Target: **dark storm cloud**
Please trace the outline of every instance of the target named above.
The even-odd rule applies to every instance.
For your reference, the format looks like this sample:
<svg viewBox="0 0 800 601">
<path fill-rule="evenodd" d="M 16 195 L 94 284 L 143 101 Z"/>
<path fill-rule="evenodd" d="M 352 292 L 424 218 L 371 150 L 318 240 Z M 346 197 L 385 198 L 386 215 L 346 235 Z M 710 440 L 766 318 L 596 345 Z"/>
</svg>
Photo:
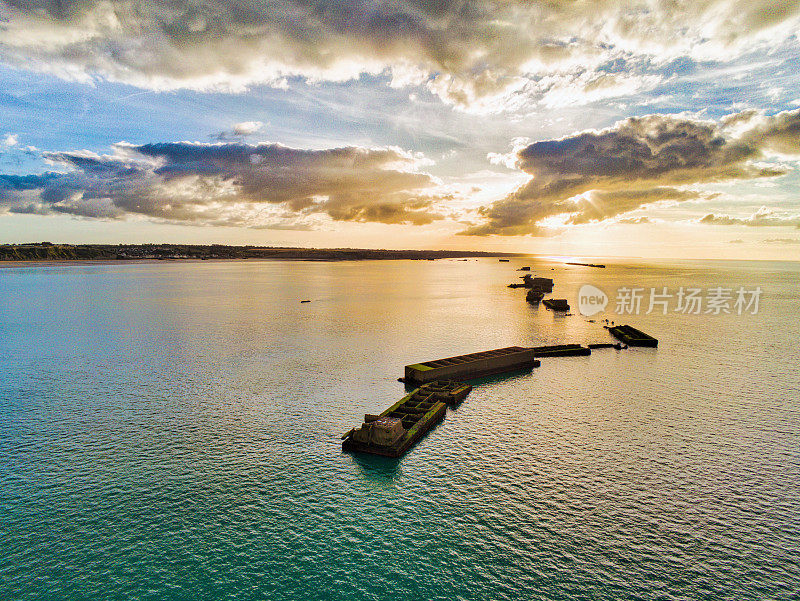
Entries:
<svg viewBox="0 0 800 601">
<path fill-rule="evenodd" d="M 294 149 L 275 144 L 206 144 L 182 142 L 139 145 L 118 144 L 110 156 L 84 152 L 43 152 L 43 158 L 66 171 L 28 176 L 0 176 L 0 203 L 7 211 L 43 214 L 57 212 L 86 217 L 117 219 L 133 214 L 173 221 L 213 225 L 244 225 L 256 227 L 284 227 L 287 221 L 293 227 L 307 227 L 296 219 L 322 212 L 335 220 L 424 225 L 442 217 L 432 207 L 443 199 L 430 190 L 435 183 L 429 175 L 415 171 L 417 159 L 399 149 L 346 147 L 322 150 Z"/>
<path fill-rule="evenodd" d="M 668 115 L 653 115 L 625 120 L 606 130 L 584 132 L 558 139 L 536 142 L 518 151 L 516 166 L 533 177 L 529 181 L 505 198 L 480 211 L 485 221 L 464 233 L 476 235 L 513 235 L 537 232 L 544 219 L 564 215 L 568 223 L 577 224 L 599 221 L 659 201 L 682 201 L 710 197 L 691 186 L 734 180 L 747 180 L 786 174 L 785 168 L 762 164 L 757 161 L 769 153 L 800 154 L 797 133 L 800 122 L 800 109 L 771 116 L 750 112 L 733 115 L 718 123 L 701 121 Z"/>
<path fill-rule="evenodd" d="M 289 75 L 334 80 L 353 77 L 362 72 L 392 68 L 399 80 L 426 81 L 433 91 L 449 101 L 465 106 L 503 90 L 520 89 L 521 77 L 551 73 L 565 66 L 591 69 L 602 61 L 641 57 L 663 60 L 680 56 L 727 58 L 755 41 L 788 39 L 796 30 L 798 7 L 796 2 L 716 0 L 700 3 L 681 0 L 633 6 L 621 0 L 546 2 L 471 0 L 396 0 L 392 2 L 321 0 L 212 1 L 208 0 L 124 0 L 111 3 L 99 0 L 3 0 L 0 4 L 0 56 L 6 62 L 71 75 L 102 76 L 155 88 L 223 86 L 236 89 L 254 82 L 277 82 Z M 587 92 L 615 85 L 608 74 L 583 80 Z"/>
</svg>

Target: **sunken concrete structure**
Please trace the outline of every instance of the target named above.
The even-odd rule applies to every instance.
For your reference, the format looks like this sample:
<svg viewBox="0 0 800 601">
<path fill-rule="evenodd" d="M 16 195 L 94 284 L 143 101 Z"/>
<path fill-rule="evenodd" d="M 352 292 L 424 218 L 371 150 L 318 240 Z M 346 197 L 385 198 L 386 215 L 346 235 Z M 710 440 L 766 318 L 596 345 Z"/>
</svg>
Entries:
<svg viewBox="0 0 800 601">
<path fill-rule="evenodd" d="M 555 345 L 534 347 L 533 349 L 535 356 L 540 357 L 580 356 L 591 355 L 591 349 L 580 345 L 581 344 L 564 344 L 562 345 Z"/>
<path fill-rule="evenodd" d="M 604 268 L 607 266 L 603 264 L 582 263 L 580 262 L 567 262 L 566 265 L 580 266 L 584 266 L 596 268 Z"/>
<path fill-rule="evenodd" d="M 435 400 L 443 402 L 451 406 L 456 406 L 467 396 L 472 389 L 472 386 L 459 381 L 446 380 L 448 381 L 434 381 L 424 385 L 417 390 L 412 398 L 420 400 L 432 394 Z"/>
<path fill-rule="evenodd" d="M 448 404 L 455 405 L 461 402 L 471 390 L 471 386 L 455 381 L 436 381 L 422 386 L 414 390 L 379 415 L 365 415 L 364 422 L 360 428 L 353 428 L 343 436 L 342 450 L 350 452 L 360 452 L 393 457 L 401 456 L 426 433 L 444 418 Z"/>
<path fill-rule="evenodd" d="M 526 300 L 528 303 L 538 305 L 542 300 L 544 296 L 544 292 L 534 288 L 529 290 L 526 295 Z"/>
<path fill-rule="evenodd" d="M 657 339 L 629 325 L 619 325 L 621 326 L 610 327 L 609 332 L 617 339 L 630 346 L 657 347 L 658 343 Z"/>
<path fill-rule="evenodd" d="M 540 277 L 534 277 L 527 275 L 522 277 L 526 287 L 539 290 L 546 293 L 552 292 L 554 285 L 553 279 Z"/>
<path fill-rule="evenodd" d="M 367 445 L 392 446 L 400 440 L 406 432 L 401 419 L 392 417 L 384 417 L 367 414 L 362 428 L 352 431 L 352 437 L 355 442 Z"/>
<path fill-rule="evenodd" d="M 411 383 L 424 383 L 436 380 L 452 379 L 467 380 L 496 374 L 539 366 L 539 361 L 535 359 L 534 349 L 514 346 L 499 349 L 457 356 L 405 366 L 405 374 L 404 381 Z"/>
<path fill-rule="evenodd" d="M 593 349 L 614 348 L 618 350 L 622 350 L 626 347 L 619 343 L 592 343 L 587 345 L 589 349 Z"/>
<path fill-rule="evenodd" d="M 569 311 L 570 307 L 566 299 L 547 299 L 543 301 L 545 306 L 555 311 Z"/>
<path fill-rule="evenodd" d="M 522 287 L 535 290 L 544 293 L 551 293 L 555 282 L 549 278 L 534 277 L 529 274 L 520 277 L 524 282 L 520 284 L 512 284 L 507 287 L 513 288 Z"/>
</svg>

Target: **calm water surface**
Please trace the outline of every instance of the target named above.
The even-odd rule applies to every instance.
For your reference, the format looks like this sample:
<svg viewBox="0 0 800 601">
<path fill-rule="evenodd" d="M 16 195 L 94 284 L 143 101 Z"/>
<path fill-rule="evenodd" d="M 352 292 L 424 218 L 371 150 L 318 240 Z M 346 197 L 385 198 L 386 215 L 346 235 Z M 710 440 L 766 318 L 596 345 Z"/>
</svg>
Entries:
<svg viewBox="0 0 800 601">
<path fill-rule="evenodd" d="M 536 259 L 506 263 L 484 260 L 427 262 L 234 262 L 46 265 L 0 269 L 0 598 L 5 599 L 676 599 L 793 599 L 800 588 L 800 263 L 617 263 L 601 270 Z M 619 286 L 763 287 L 758 315 L 645 315 L 623 319 L 659 337 L 659 349 L 599 350 L 589 357 L 547 359 L 533 372 L 481 382 L 459 408 L 400 461 L 341 454 L 339 437 L 368 413 L 379 412 L 405 393 L 397 379 L 406 363 L 509 345 L 608 341 L 607 331 L 577 314 L 566 318 L 524 303 L 524 291 L 505 288 L 523 263 L 556 280 L 555 294 L 575 302 L 580 284 L 593 283 L 613 297 L 605 317 L 617 320 L 612 300 Z"/>
</svg>

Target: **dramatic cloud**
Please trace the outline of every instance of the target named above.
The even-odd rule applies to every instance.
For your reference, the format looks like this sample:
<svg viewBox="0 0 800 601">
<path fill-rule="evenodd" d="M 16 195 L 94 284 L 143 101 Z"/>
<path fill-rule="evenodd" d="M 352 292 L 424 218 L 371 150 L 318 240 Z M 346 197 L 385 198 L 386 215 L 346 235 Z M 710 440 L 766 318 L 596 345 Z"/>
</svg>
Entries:
<svg viewBox="0 0 800 601">
<path fill-rule="evenodd" d="M 742 218 L 725 215 L 708 214 L 699 220 L 700 223 L 711 225 L 741 225 L 753 227 L 793 227 L 800 228 L 800 215 L 791 215 L 779 213 L 762 206 L 759 210 L 748 217 Z"/>
<path fill-rule="evenodd" d="M 481 235 L 493 234 L 508 235 L 536 233 L 545 220 L 561 216 L 566 223 L 579 224 L 602 220 L 660 201 L 678 202 L 715 196 L 698 189 L 698 185 L 737 180 L 746 180 L 783 175 L 786 168 L 758 162 L 770 153 L 800 155 L 798 132 L 800 125 L 800 110 L 765 116 L 752 111 L 732 115 L 718 123 L 667 115 L 654 115 L 623 120 L 607 130 L 583 132 L 559 139 L 536 142 L 516 152 L 516 167 L 532 176 L 531 180 L 506 197 L 481 210 L 485 222 L 467 230 L 466 234 Z"/>
<path fill-rule="evenodd" d="M 365 148 L 351 147 L 322 150 L 300 150 L 273 144 L 206 144 L 183 142 L 141 145 L 117 144 L 110 155 L 81 152 L 44 153 L 42 158 L 63 170 L 28 176 L 0 175 L 0 208 L 8 212 L 41 214 L 63 213 L 92 218 L 119 219 L 133 214 L 176 222 L 216 225 L 241 225 L 253 227 L 308 227 L 307 219 L 322 213 L 338 221 L 368 221 L 397 224 L 426 224 L 441 218 L 433 206 L 444 199 L 434 191 L 435 182 L 432 177 L 416 170 L 422 160 L 395 148 Z"/>
<path fill-rule="evenodd" d="M 619 0 L 545 2 L 474 0 L 445 1 L 397 0 L 392 2 L 276 0 L 212 2 L 208 0 L 125 0 L 114 2 L 99 0 L 1 0 L 0 5 L 0 58 L 7 63 L 88 79 L 97 75 L 157 89 L 173 89 L 177 87 L 239 89 L 252 83 L 282 84 L 288 76 L 299 75 L 310 79 L 343 80 L 365 72 L 378 73 L 387 69 L 395 84 L 423 84 L 447 101 L 469 108 L 476 104 L 490 111 L 519 96 L 548 96 L 546 102 L 574 101 L 576 94 L 561 94 L 565 81 L 573 92 L 581 88 L 588 99 L 623 93 L 654 83 L 650 78 L 608 71 L 605 67 L 619 60 L 646 63 L 687 56 L 699 59 L 729 58 L 761 42 L 787 40 L 797 31 L 799 4 L 772 0 L 712 0 L 701 3 L 682 0 L 633 4 Z"/>
</svg>

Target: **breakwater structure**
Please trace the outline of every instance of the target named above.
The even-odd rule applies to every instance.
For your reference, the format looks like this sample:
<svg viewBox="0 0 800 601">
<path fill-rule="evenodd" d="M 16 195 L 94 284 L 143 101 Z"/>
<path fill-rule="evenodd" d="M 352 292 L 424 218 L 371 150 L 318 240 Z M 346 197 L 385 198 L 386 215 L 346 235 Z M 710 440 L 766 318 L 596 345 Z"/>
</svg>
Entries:
<svg viewBox="0 0 800 601">
<path fill-rule="evenodd" d="M 630 346 L 651 347 L 657 347 L 658 343 L 657 339 L 629 325 L 620 325 L 616 326 L 608 327 L 609 332 L 616 338 L 622 342 Z"/>
<path fill-rule="evenodd" d="M 366 414 L 362 425 L 349 431 L 342 436 L 342 450 L 349 452 L 361 452 L 399 458 L 431 429 L 444 418 L 447 406 L 456 407 L 469 393 L 473 387 L 464 381 L 502 373 L 531 369 L 540 365 L 539 357 L 587 356 L 591 354 L 591 348 L 577 344 L 561 344 L 532 347 L 508 347 L 419 363 L 405 366 L 405 377 L 399 379 L 407 384 L 419 386 L 378 415 Z"/>
<path fill-rule="evenodd" d="M 513 346 L 499 349 L 468 354 L 414 364 L 406 365 L 403 381 L 407 383 L 424 383 L 439 380 L 446 380 L 450 379 L 467 380 L 523 369 L 538 367 L 539 363 L 532 348 Z"/>
<path fill-rule="evenodd" d="M 549 278 L 535 277 L 529 274 L 527 274 L 521 277 L 523 283 L 513 283 L 508 285 L 509 288 L 524 288 L 536 290 L 543 293 L 551 293 L 553 289 L 554 284 L 553 280 Z"/>
<path fill-rule="evenodd" d="M 570 307 L 566 299 L 547 299 L 543 301 L 544 305 L 554 311 L 569 311 Z"/>
<path fill-rule="evenodd" d="M 534 347 L 532 349 L 536 357 L 549 357 L 572 356 L 586 356 L 591 354 L 591 349 L 578 344 L 563 344 L 561 345 L 554 345 Z"/>
<path fill-rule="evenodd" d="M 468 380 L 524 369 L 534 368 L 540 365 L 539 357 L 585 356 L 591 354 L 591 348 L 578 344 L 562 344 L 533 347 L 509 347 L 430 361 L 405 366 L 404 377 L 399 380 L 409 384 L 418 384 L 445 379 Z"/>
<path fill-rule="evenodd" d="M 526 301 L 531 304 L 537 304 L 542 301 L 545 293 L 538 289 L 533 288 L 527 291 L 526 297 Z"/>
<path fill-rule="evenodd" d="M 603 264 L 581 263 L 582 262 L 567 262 L 566 265 L 583 266 L 597 268 L 604 268 L 607 267 Z"/>
<path fill-rule="evenodd" d="M 415 389 L 379 415 L 366 414 L 361 428 L 354 428 L 343 435 L 342 450 L 350 452 L 361 452 L 399 458 L 424 435 L 444 418 L 447 406 L 454 406 L 460 403 L 472 389 L 470 385 L 455 381 L 434 381 Z"/>
<path fill-rule="evenodd" d="M 539 290 L 546 293 L 551 293 L 554 286 L 554 282 L 551 278 L 535 277 L 530 275 L 522 276 L 525 287 Z"/>
<path fill-rule="evenodd" d="M 554 285 L 554 281 L 550 278 L 538 277 L 533 277 L 530 281 L 532 289 L 537 289 L 543 292 L 552 293 Z"/>
</svg>

